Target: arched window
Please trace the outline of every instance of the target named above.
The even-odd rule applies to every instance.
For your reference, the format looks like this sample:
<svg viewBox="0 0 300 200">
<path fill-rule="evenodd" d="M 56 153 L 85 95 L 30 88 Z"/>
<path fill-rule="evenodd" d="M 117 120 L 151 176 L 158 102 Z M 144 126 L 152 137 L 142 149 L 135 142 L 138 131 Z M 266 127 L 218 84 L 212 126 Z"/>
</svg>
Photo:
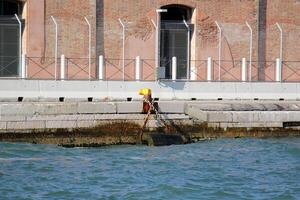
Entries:
<svg viewBox="0 0 300 200">
<path fill-rule="evenodd" d="M 170 79 L 172 75 L 171 64 L 172 57 L 177 57 L 177 79 L 188 79 L 189 77 L 190 49 L 191 35 L 193 31 L 193 26 L 194 25 L 190 24 L 192 16 L 193 9 L 182 5 L 168 5 L 161 8 L 168 11 L 166 12 L 162 12 L 161 15 L 160 28 L 161 26 L 160 37 L 160 65 L 165 68 L 165 78 Z"/>
</svg>

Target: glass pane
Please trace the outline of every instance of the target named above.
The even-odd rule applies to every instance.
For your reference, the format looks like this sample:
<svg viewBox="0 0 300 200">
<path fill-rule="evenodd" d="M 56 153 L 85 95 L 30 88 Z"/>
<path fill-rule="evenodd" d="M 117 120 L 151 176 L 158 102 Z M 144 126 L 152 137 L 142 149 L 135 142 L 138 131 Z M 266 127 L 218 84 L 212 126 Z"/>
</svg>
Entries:
<svg viewBox="0 0 300 200">
<path fill-rule="evenodd" d="M 177 24 L 171 23 L 173 24 L 164 23 L 163 29 L 161 31 L 161 57 L 160 55 L 161 62 L 161 66 L 166 68 L 166 77 L 167 79 L 171 79 L 172 73 L 172 57 L 176 57 L 177 59 L 177 79 L 186 79 L 187 77 L 187 60 L 188 36 L 188 32 L 185 26 L 182 26 L 182 24 Z"/>
<path fill-rule="evenodd" d="M 0 76 L 3 77 L 7 77 L 18 76 L 19 62 L 19 27 L 16 25 L 0 24 Z"/>
<path fill-rule="evenodd" d="M 13 15 L 18 13 L 18 3 L 16 2 L 12 2 L 4 0 L 1 0 L 0 3 L 0 15 Z"/>
</svg>

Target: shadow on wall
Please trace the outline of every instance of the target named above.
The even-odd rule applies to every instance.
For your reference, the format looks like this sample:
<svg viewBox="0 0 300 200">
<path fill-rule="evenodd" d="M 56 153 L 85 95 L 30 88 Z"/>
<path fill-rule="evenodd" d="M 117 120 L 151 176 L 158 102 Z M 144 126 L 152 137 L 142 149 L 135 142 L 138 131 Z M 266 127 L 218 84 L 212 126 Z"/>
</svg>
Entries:
<svg viewBox="0 0 300 200">
<path fill-rule="evenodd" d="M 186 81 L 181 81 L 183 82 L 179 81 L 180 82 L 176 81 L 177 82 L 169 81 L 158 81 L 158 84 L 163 87 L 166 87 L 171 88 L 175 90 L 184 90 L 185 88 Z"/>
</svg>

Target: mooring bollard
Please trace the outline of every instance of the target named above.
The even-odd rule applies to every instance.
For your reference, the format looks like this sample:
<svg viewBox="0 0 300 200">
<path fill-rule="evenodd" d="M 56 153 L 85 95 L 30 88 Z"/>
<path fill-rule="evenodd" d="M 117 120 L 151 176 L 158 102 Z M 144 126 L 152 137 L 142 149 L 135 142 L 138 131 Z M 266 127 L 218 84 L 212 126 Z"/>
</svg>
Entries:
<svg viewBox="0 0 300 200">
<path fill-rule="evenodd" d="M 140 58 L 138 55 L 136 58 L 136 62 L 135 65 L 136 63 L 135 68 L 136 68 L 135 73 L 136 71 L 135 77 L 136 81 L 140 81 L 141 77 L 141 75 L 140 71 L 141 73 L 140 66 L 141 68 L 140 63 Z"/>
<path fill-rule="evenodd" d="M 98 78 L 99 80 L 103 80 L 104 74 L 103 76 L 104 72 L 104 58 L 101 54 L 99 57 L 99 64 L 98 68 L 99 66 L 98 73 Z"/>
<path fill-rule="evenodd" d="M 21 77 L 22 79 L 26 79 L 27 78 L 26 73 L 27 69 L 26 71 L 26 54 L 22 54 L 21 61 Z"/>
<path fill-rule="evenodd" d="M 208 82 L 212 81 L 212 58 L 210 57 L 208 57 L 207 64 L 207 81 L 210 81 Z"/>
<path fill-rule="evenodd" d="M 277 58 L 276 61 L 276 80 L 277 82 L 281 82 L 282 80 L 282 62 L 280 58 Z"/>
<path fill-rule="evenodd" d="M 197 79 L 197 72 L 198 74 L 197 69 L 195 66 L 191 66 L 191 70 L 190 75 L 192 81 L 196 81 Z"/>
<path fill-rule="evenodd" d="M 172 80 L 175 81 L 177 80 L 177 58 L 176 57 L 172 57 Z"/>
<path fill-rule="evenodd" d="M 246 58 L 242 58 L 242 75 L 241 79 L 242 77 L 242 82 L 246 82 L 247 80 L 247 63 Z"/>
<path fill-rule="evenodd" d="M 61 66 L 60 70 L 61 69 L 60 74 L 60 78 L 63 82 L 65 78 L 65 56 L 63 55 L 61 55 Z"/>
</svg>

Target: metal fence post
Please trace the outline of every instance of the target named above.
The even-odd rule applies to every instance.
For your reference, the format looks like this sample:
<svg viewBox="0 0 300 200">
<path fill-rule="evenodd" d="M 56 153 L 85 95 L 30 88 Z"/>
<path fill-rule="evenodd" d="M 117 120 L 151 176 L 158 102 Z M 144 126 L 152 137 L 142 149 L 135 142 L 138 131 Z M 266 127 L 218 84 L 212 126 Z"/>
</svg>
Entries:
<svg viewBox="0 0 300 200">
<path fill-rule="evenodd" d="M 219 78 L 218 76 L 219 81 L 221 81 L 221 66 L 222 50 L 222 29 L 220 25 L 217 21 L 214 22 L 216 23 L 219 33 L 219 45 L 218 50 L 219 48 L 218 52 L 219 50 L 218 55 L 219 65 L 218 74 Z"/>
<path fill-rule="evenodd" d="M 194 66 L 191 67 L 191 72 L 190 77 L 192 81 L 196 81 L 197 79 L 197 68 Z"/>
<path fill-rule="evenodd" d="M 54 74 L 55 72 L 54 77 L 56 81 L 57 79 L 57 67 L 58 51 L 58 24 L 56 20 L 52 15 L 51 18 L 55 26 L 55 51 L 54 49 L 55 53 L 55 59 Z"/>
<path fill-rule="evenodd" d="M 99 57 L 99 67 L 98 76 L 99 80 L 103 80 L 104 78 L 104 58 L 101 54 Z"/>
<path fill-rule="evenodd" d="M 176 57 L 172 57 L 172 80 L 175 81 L 177 80 L 177 58 Z"/>
<path fill-rule="evenodd" d="M 187 51 L 187 80 L 191 79 L 190 78 L 190 69 L 191 71 L 190 66 L 190 36 L 191 38 L 190 33 L 190 28 L 186 21 L 187 20 L 183 20 L 184 23 L 187 29 L 188 33 L 188 39 L 187 46 L 188 44 Z"/>
<path fill-rule="evenodd" d="M 61 55 L 61 66 L 60 70 L 61 68 L 60 74 L 60 78 L 62 81 L 65 80 L 65 55 Z"/>
<path fill-rule="evenodd" d="M 136 57 L 135 68 L 136 68 L 135 71 L 136 74 L 135 75 L 136 81 L 140 81 L 141 77 L 141 71 L 140 66 L 141 68 L 140 63 L 140 56 L 138 56 Z"/>
<path fill-rule="evenodd" d="M 246 22 L 246 24 L 250 32 L 250 36 L 249 47 L 250 48 L 249 51 L 249 80 L 251 83 L 252 79 L 252 60 L 253 44 L 253 30 L 251 26 L 250 26 L 248 22 Z"/>
<path fill-rule="evenodd" d="M 242 58 L 242 82 L 246 82 L 247 80 L 247 63 L 246 58 Z"/>
<path fill-rule="evenodd" d="M 84 17 L 85 20 L 88 26 L 89 30 L 89 51 L 88 49 L 89 53 L 88 51 L 89 57 L 88 55 L 89 59 L 88 57 L 89 61 L 88 59 L 89 65 L 88 63 L 89 67 L 89 80 L 91 80 L 91 41 L 92 35 L 91 31 L 92 32 L 91 28 L 91 24 L 90 23 L 86 17 Z"/>
<path fill-rule="evenodd" d="M 207 62 L 207 81 L 210 81 L 208 82 L 212 81 L 212 58 L 210 57 L 208 57 Z"/>
<path fill-rule="evenodd" d="M 281 26 L 280 27 L 279 23 L 276 23 L 276 25 L 280 32 L 280 57 L 279 57 L 282 62 L 283 59 L 283 30 Z"/>
<path fill-rule="evenodd" d="M 18 22 L 19 26 L 19 53 L 18 51 L 19 55 L 19 76 L 21 71 L 21 79 L 22 77 L 22 24 L 20 19 L 16 13 L 15 16 Z"/>
<path fill-rule="evenodd" d="M 281 82 L 282 80 L 282 62 L 280 58 L 277 58 L 276 61 L 276 80 L 277 82 Z"/>
<path fill-rule="evenodd" d="M 27 69 L 26 71 L 26 54 L 22 54 L 21 63 L 21 77 L 22 79 L 26 79 L 27 78 L 26 73 Z"/>
<path fill-rule="evenodd" d="M 119 17 L 119 23 L 121 24 L 122 28 L 122 78 L 124 82 L 125 78 L 125 36 L 126 38 L 125 33 L 125 27 L 126 29 L 125 25 L 121 19 Z"/>
</svg>

